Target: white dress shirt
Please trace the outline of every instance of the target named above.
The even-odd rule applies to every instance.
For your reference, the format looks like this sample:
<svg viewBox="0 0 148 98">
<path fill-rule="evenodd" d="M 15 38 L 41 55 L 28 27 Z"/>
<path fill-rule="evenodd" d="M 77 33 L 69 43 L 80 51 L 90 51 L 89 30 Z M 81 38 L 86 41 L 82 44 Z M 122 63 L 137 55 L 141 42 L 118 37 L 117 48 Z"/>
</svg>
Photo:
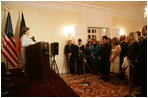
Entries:
<svg viewBox="0 0 148 98">
<path fill-rule="evenodd" d="M 31 39 L 25 35 L 23 35 L 21 39 L 21 46 L 24 48 L 30 45 L 31 43 Z"/>
</svg>

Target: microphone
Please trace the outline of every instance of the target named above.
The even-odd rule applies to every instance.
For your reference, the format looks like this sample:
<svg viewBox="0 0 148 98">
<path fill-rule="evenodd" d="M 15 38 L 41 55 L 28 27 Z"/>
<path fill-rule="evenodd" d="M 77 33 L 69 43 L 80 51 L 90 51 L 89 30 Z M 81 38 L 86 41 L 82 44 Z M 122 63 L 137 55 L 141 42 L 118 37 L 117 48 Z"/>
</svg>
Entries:
<svg viewBox="0 0 148 98">
<path fill-rule="evenodd" d="M 35 37 L 33 35 L 31 38 L 33 42 L 36 42 Z"/>
</svg>

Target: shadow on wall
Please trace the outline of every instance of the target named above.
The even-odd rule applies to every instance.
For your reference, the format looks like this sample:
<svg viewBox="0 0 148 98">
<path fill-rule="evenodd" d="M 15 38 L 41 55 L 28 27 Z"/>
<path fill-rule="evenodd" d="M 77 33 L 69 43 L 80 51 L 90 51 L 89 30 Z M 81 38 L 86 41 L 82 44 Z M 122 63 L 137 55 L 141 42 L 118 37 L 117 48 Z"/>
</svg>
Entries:
<svg viewBox="0 0 148 98">
<path fill-rule="evenodd" d="M 17 49 L 18 50 L 19 40 L 20 28 L 21 18 L 20 20 L 21 11 L 18 12 L 18 17 L 15 30 L 15 36 L 14 34 L 15 38 Z M 19 52 L 19 51 L 17 51 L 18 55 L 18 59 L 19 63 L 18 61 L 18 67 L 21 68 L 23 67 L 22 56 Z"/>
<path fill-rule="evenodd" d="M 7 10 L 3 10 L 2 8 L 2 11 L 4 11 L 4 16 L 2 17 L 1 28 L 1 43 L 2 45 L 3 35 L 5 30 L 5 26 L 7 17 L 8 12 L 7 14 Z M 3 55 L 1 55 L 1 61 L 6 63 L 7 65 L 7 60 L 5 59 Z"/>
<path fill-rule="evenodd" d="M 19 40 L 20 28 L 20 11 L 18 14 L 18 19 L 16 25 L 15 32 L 15 36 L 14 34 L 15 37 L 17 49 L 18 49 Z"/>
<path fill-rule="evenodd" d="M 64 54 L 65 47 L 68 43 L 69 38 L 65 43 L 63 51 L 64 56 L 63 57 L 63 61 L 62 72 L 60 73 L 68 73 L 69 69 L 68 71 L 68 67 L 66 57 L 65 52 Z"/>
<path fill-rule="evenodd" d="M 66 57 L 64 54 L 63 65 L 61 74 L 62 73 L 68 73 L 68 67 Z"/>
</svg>

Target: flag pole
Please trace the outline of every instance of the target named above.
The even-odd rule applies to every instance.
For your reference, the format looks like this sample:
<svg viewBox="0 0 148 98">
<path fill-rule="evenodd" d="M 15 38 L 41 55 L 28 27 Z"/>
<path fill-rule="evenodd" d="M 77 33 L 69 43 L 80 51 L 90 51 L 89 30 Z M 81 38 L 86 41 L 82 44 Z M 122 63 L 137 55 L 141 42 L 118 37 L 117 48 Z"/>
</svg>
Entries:
<svg viewBox="0 0 148 98">
<path fill-rule="evenodd" d="M 7 73 L 8 71 L 8 59 L 7 61 Z"/>
<path fill-rule="evenodd" d="M 21 15 L 23 13 L 23 9 L 21 9 Z"/>
</svg>

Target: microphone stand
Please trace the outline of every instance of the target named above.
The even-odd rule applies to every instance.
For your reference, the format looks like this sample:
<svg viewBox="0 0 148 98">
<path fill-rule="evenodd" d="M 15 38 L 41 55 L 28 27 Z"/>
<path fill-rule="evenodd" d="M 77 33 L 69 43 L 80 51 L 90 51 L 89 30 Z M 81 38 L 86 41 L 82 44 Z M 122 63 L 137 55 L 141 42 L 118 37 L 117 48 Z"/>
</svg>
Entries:
<svg viewBox="0 0 148 98">
<path fill-rule="evenodd" d="M 85 63 L 87 62 L 85 58 L 84 56 L 83 63 L 85 65 L 84 68 L 84 81 L 80 84 L 83 86 L 89 86 L 90 84 L 90 83 L 86 81 L 86 64 Z"/>
</svg>

